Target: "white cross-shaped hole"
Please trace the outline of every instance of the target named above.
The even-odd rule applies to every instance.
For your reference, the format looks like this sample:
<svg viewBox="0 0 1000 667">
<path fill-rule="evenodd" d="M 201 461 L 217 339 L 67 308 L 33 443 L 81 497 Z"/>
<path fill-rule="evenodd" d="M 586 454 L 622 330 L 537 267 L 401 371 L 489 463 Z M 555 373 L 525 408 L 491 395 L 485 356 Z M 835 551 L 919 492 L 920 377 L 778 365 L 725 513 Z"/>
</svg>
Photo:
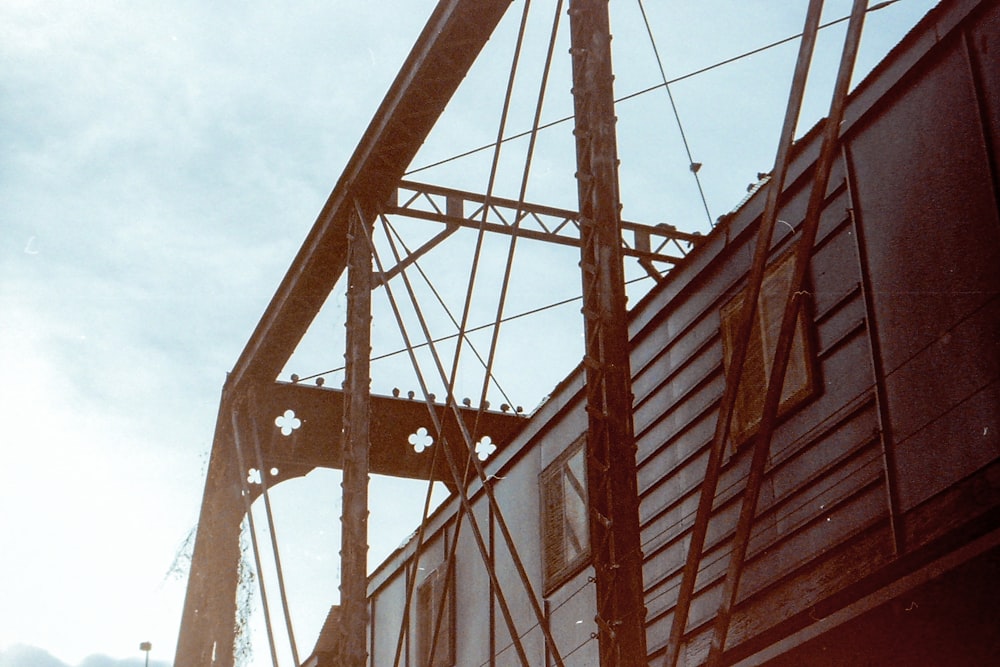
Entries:
<svg viewBox="0 0 1000 667">
<path fill-rule="evenodd" d="M 289 436 L 292 432 L 300 427 L 302 423 L 293 410 L 288 409 L 281 415 L 275 418 L 274 424 L 279 427 L 283 436 Z"/>
<path fill-rule="evenodd" d="M 425 427 L 419 427 L 416 432 L 408 436 L 408 441 L 417 453 L 421 453 L 426 449 L 432 446 L 434 442 L 433 438 Z"/>
<path fill-rule="evenodd" d="M 496 444 L 492 442 L 490 436 L 485 436 L 477 442 L 475 446 L 475 451 L 480 461 L 485 461 L 491 454 L 495 452 L 497 448 Z"/>
</svg>

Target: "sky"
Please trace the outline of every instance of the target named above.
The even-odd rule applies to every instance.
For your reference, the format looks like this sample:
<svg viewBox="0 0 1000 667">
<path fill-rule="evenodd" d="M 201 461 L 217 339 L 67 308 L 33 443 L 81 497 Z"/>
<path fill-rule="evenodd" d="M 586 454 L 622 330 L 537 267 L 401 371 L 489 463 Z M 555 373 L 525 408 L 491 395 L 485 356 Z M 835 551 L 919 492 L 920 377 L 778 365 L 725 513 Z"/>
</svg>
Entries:
<svg viewBox="0 0 1000 667">
<path fill-rule="evenodd" d="M 186 585 L 185 556 L 196 524 L 222 385 L 435 3 L 428 0 L 347 1 L 261 2 L 6 0 L 0 6 L 0 465 L 0 667 L 95 667 L 143 657 L 138 643 L 150 640 L 152 662 L 172 662 Z M 706 197 L 699 195 L 669 100 L 663 87 L 617 104 L 623 218 L 708 233 L 711 220 L 735 207 L 773 159 L 797 46 L 792 42 L 676 82 L 670 88 Z M 645 0 L 645 8 L 666 75 L 671 80 L 800 32 L 807 2 Z M 275 512 L 300 655 L 307 655 L 337 590 L 339 477 L 328 470 L 273 489 Z M 483 193 L 489 176 L 490 150 L 424 170 L 418 169 L 494 141 L 522 2 L 517 0 L 413 164 L 410 179 Z M 504 325 L 490 400 L 533 408 L 578 363 L 582 350 L 579 305 L 570 304 Z M 506 316 L 579 296 L 578 251 L 523 241 L 518 247 Z M 618 97 L 663 83 L 637 1 L 611 3 Z M 562 123 L 540 133 L 526 193 L 528 201 L 575 209 L 571 124 Z M 422 485 L 375 478 L 372 483 L 371 565 L 377 564 L 417 526 Z M 344 299 L 336 291 L 281 376 L 323 374 L 332 387 L 342 380 Z M 554 4 L 535 0 L 505 136 L 530 129 Z M 869 16 L 857 72 L 870 69 L 934 3 L 929 0 L 901 0 Z M 473 237 L 458 234 L 421 265 L 457 319 L 469 281 Z M 799 135 L 825 114 L 843 35 L 843 25 L 822 32 Z M 470 317 L 473 326 L 494 320 L 508 239 L 488 241 Z M 572 113 L 564 11 L 542 122 Z M 417 378 L 402 354 L 373 364 L 373 392 L 417 389 Z M 496 194 L 517 199 L 528 141 L 504 144 Z M 399 351 L 402 339 L 382 294 L 376 296 L 372 354 Z M 459 394 L 479 397 L 483 368 L 466 352 L 456 384 Z M 455 331 L 449 316 L 426 288 L 418 288 L 436 336 Z M 270 663 L 257 603 L 251 665 Z M 439 231 L 434 226 L 398 221 L 410 248 Z M 846 16 L 850 2 L 827 1 L 825 19 Z M 490 346 L 489 331 L 471 339 L 484 357 Z M 629 288 L 633 300 L 652 284 L 646 279 Z M 630 262 L 627 277 L 640 279 L 644 273 Z"/>
</svg>

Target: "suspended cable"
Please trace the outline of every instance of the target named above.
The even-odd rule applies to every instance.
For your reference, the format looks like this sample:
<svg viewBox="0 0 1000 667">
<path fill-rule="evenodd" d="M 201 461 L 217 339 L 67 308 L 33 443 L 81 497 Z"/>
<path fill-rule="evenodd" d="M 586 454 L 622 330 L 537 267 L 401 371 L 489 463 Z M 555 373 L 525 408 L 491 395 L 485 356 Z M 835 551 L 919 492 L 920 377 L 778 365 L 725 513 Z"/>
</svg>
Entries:
<svg viewBox="0 0 1000 667">
<path fill-rule="evenodd" d="M 501 321 L 505 323 L 531 316 L 582 300 L 582 296 L 575 296 L 506 317 Z M 343 371 L 346 367 L 341 366 L 304 376 L 299 376 L 297 382 L 305 382 L 326 375 Z M 429 342 L 415 344 L 414 349 L 424 348 L 430 345 L 450 340 L 459 337 L 459 332 L 431 339 Z M 404 347 L 391 352 L 381 354 L 372 357 L 371 361 L 380 361 L 407 353 L 409 349 Z M 467 329 L 465 333 L 466 335 L 494 327 L 498 323 L 492 322 Z M 653 279 L 648 274 L 626 281 L 626 286 L 643 281 Z"/>
<path fill-rule="evenodd" d="M 457 379 L 465 332 L 471 310 L 473 295 L 486 232 L 486 223 L 491 200 L 497 177 L 503 137 L 508 121 L 518 67 L 523 47 L 530 7 L 530 0 L 526 0 L 523 11 L 514 50 L 497 131 L 497 137 L 494 147 L 491 165 L 483 203 L 482 211 L 469 277 L 459 330 L 461 336 L 457 339 L 452 364 L 451 372 L 445 384 L 447 388 L 446 403 L 454 402 L 454 389 Z"/>
<path fill-rule="evenodd" d="M 545 616 L 496 497 L 482 464 L 476 455 L 473 440 L 462 415 L 452 397 L 445 406 L 451 410 L 469 455 L 467 461 L 473 465 L 514 567 L 536 619 L 541 623 Z M 466 486 L 460 486 L 457 494 L 472 527 L 476 542 L 485 563 L 492 582 L 497 588 L 498 601 L 505 602 L 495 574 L 489 566 L 490 557 L 486 550 L 484 541 L 466 492 Z M 410 358 L 429 409 L 430 416 L 437 431 L 442 432 L 441 419 L 427 389 L 423 374 L 415 355 L 410 347 Z M 401 333 L 409 347 L 409 337 L 389 284 L 385 288 Z M 554 640 L 546 624 L 542 623 L 543 636 L 555 659 L 557 667 L 561 667 L 562 663 Z M 462 480 L 449 447 L 442 443 L 445 458 L 455 483 L 459 484 Z M 435 346 L 430 344 L 429 348 L 441 381 L 446 382 L 447 378 L 442 360 Z M 431 336 L 427 323 L 414 303 L 419 322 L 426 340 L 430 342 Z M 383 270 L 380 257 L 365 228 L 365 233 L 380 271 Z M 405 270 L 402 274 L 410 297 L 415 303 L 415 296 Z M 508 624 L 512 636 L 516 636 L 512 618 Z M 394 258 L 398 264 L 401 259 L 397 254 Z"/>
<path fill-rule="evenodd" d="M 509 114 L 517 68 L 522 51 L 530 7 L 530 0 L 526 0 L 523 10 L 504 99 L 493 157 L 486 191 L 482 217 L 478 233 L 462 315 L 461 321 L 458 325 L 458 334 L 450 378 L 447 381 L 446 404 L 455 406 L 454 389 L 461 356 L 462 345 L 466 338 L 466 332 L 482 248 L 485 236 L 485 227 L 489 205 L 497 175 L 503 136 Z M 413 293 L 409 280 L 404 271 L 404 281 L 411 298 L 413 306 L 424 329 L 426 338 L 430 341 L 431 337 L 419 309 L 419 305 Z M 411 351 L 411 359 L 419 380 L 423 386 L 422 375 L 415 357 Z M 439 624 L 434 623 L 433 639 L 431 646 L 432 657 L 435 650 Z M 398 263 L 399 259 L 391 235 L 386 234 Z M 470 460 L 476 456 L 471 442 L 467 442 Z M 484 550 L 484 546 L 480 544 L 480 549 L 488 566 L 489 557 Z M 519 656 L 526 664 L 526 657 L 523 652 L 523 647 L 519 647 Z M 465 492 L 465 479 L 463 479 L 460 493 L 464 500 Z M 476 526 L 477 543 L 483 542 L 480 532 Z M 487 365 L 485 382 L 488 384 L 491 373 Z M 401 332 L 406 332 L 397 312 L 397 317 Z M 373 254 L 377 257 L 374 245 L 369 238 Z M 391 294 L 389 284 L 386 285 L 387 294 Z M 468 466 L 462 477 L 468 477 Z M 461 417 L 456 410 L 456 417 L 461 423 Z M 412 596 L 412 590 L 407 591 L 408 598 Z M 397 660 L 401 646 L 397 646 Z M 391 300 L 395 312 L 395 300 Z M 431 408 L 432 416 L 436 416 L 433 408 Z M 475 524 L 475 518 L 470 516 L 471 521 Z M 435 360 L 439 359 L 434 352 Z M 484 407 L 481 401 L 480 410 Z M 446 578 L 446 588 L 449 583 Z M 446 310 L 451 318 L 451 313 Z M 430 346 L 433 353 L 434 347 Z M 449 465 L 451 460 L 449 455 Z"/>
<path fill-rule="evenodd" d="M 459 324 L 441 295 L 421 267 L 418 261 L 414 259 L 413 264 L 453 324 L 457 328 Z M 466 341 L 480 363 L 486 371 L 487 381 L 491 380 L 508 404 L 514 404 L 492 373 L 491 369 L 467 335 L 471 331 L 466 331 Z M 407 255 L 412 254 L 399 233 L 384 214 L 381 218 L 386 235 L 391 231 Z"/>
<path fill-rule="evenodd" d="M 488 389 L 497 350 L 501 325 L 508 292 L 521 217 L 537 135 L 537 129 L 532 134 L 526 156 L 520 192 L 514 215 L 513 229 L 499 297 L 495 322 L 489 353 L 489 359 L 485 366 L 484 377 L 473 434 L 478 433 L 478 422 L 485 408 Z M 556 5 L 548 50 L 539 89 L 533 126 L 537 128 L 541 114 L 556 41 L 563 2 L 559 0 Z M 451 580 L 450 575 L 453 571 L 462 522 L 459 516 L 450 546 L 447 564 L 446 590 Z M 561 666 L 562 660 L 547 623 L 547 619 L 543 613 L 538 620 L 556 664 Z M 476 454 L 470 449 L 463 476 L 462 484 L 463 490 L 468 484 L 472 459 Z M 428 662 L 432 664 L 441 622 L 435 622 L 431 652 Z M 444 594 L 438 604 L 437 613 L 431 618 L 438 620 L 443 618 L 447 598 Z M 494 520 L 491 507 L 490 517 L 491 525 Z M 526 588 L 531 585 L 525 581 Z M 510 399 L 504 395 L 509 404 Z M 484 222 L 486 213 L 484 208 Z"/>
<path fill-rule="evenodd" d="M 533 121 L 533 128 L 525 158 L 525 163 L 512 227 L 514 232 L 511 237 L 499 295 L 495 320 L 497 324 L 493 331 L 486 371 L 479 402 L 479 411 L 477 415 L 477 424 L 486 404 L 488 384 L 496 358 L 501 327 L 509 289 L 522 212 L 525 202 L 532 162 L 536 145 L 540 120 L 544 104 L 545 94 L 550 74 L 563 4 L 563 0 L 558 0 L 555 8 L 547 51 L 538 93 Z"/>
<path fill-rule="evenodd" d="M 664 667 L 675 667 L 678 661 L 706 536 L 715 497 L 725 444 L 730 432 L 730 424 L 744 367 L 755 311 L 760 294 L 766 260 L 777 216 L 778 197 L 783 190 L 793 142 L 820 23 L 823 0 L 810 0 L 787 103 L 764 211 L 757 233 L 754 255 L 747 280 L 747 290 L 739 317 L 732 355 L 706 466 L 705 476 L 701 484 L 697 516 L 688 547 L 678 600 L 663 661 Z"/>
<path fill-rule="evenodd" d="M 769 50 L 801 38 L 803 33 L 793 35 L 726 59 L 650 87 L 616 98 L 616 104 L 650 93 L 670 85 L 689 79 Z M 459 154 L 407 171 L 406 176 L 430 169 L 494 148 L 496 143 L 490 143 L 471 149 Z M 574 116 L 570 115 L 539 125 L 536 130 L 544 130 L 573 120 Z M 868 8 L 867 12 L 874 12 L 888 7 L 903 0 L 886 0 Z M 504 143 L 527 137 L 534 129 L 507 136 L 499 141 Z M 850 16 L 844 16 L 818 26 L 820 30 L 834 26 L 847 21 Z"/>
<path fill-rule="evenodd" d="M 667 93 L 668 97 L 688 159 L 690 170 L 695 180 L 710 228 L 715 226 L 699 176 L 700 163 L 696 163 L 692 154 L 686 134 L 669 84 L 666 75 L 665 70 L 644 5 L 643 0 L 638 0 L 638 5 L 640 9 L 661 76 L 663 86 Z"/>
<path fill-rule="evenodd" d="M 408 352 L 435 431 L 438 436 L 437 444 L 444 454 L 456 485 L 460 482 L 449 448 L 443 437 L 443 424 L 431 396 L 421 368 L 413 350 L 408 332 L 391 286 L 386 284 L 385 291 Z M 491 567 L 490 558 L 480 529 L 474 515 L 468 507 L 469 503 L 465 487 L 459 487 L 457 494 L 472 527 L 475 541 L 491 581 L 498 591 L 498 602 L 507 627 L 512 637 L 516 637 L 516 624 L 500 588 L 495 570 Z M 372 255 L 380 272 L 385 272 L 380 256 L 369 234 L 369 229 L 362 227 L 372 251 Z M 443 366 L 434 346 L 430 345 L 437 369 L 442 380 L 446 378 Z M 405 270 L 401 274 L 412 302 L 416 305 L 416 298 Z M 425 339 L 429 342 L 431 338 L 427 324 L 417 308 L 417 314 Z M 530 667 L 523 646 L 518 642 L 518 654 L 523 667 Z M 460 426 L 464 426 L 461 414 L 456 414 Z"/>
</svg>

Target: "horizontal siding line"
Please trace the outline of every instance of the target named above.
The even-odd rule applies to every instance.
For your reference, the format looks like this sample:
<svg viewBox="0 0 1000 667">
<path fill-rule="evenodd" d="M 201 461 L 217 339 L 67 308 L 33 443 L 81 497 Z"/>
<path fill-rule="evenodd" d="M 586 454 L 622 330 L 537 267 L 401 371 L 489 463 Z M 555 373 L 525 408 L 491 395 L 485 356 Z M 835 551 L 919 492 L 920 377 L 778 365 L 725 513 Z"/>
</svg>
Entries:
<svg viewBox="0 0 1000 667">
<path fill-rule="evenodd" d="M 658 352 L 638 369 L 633 371 L 633 378 L 640 378 L 659 359 L 666 354 L 677 343 L 690 333 L 692 329 L 702 323 L 705 318 L 718 312 L 721 308 L 722 303 L 729 300 L 735 292 L 739 284 L 745 281 L 746 276 L 742 274 L 737 278 L 730 281 L 718 294 L 715 298 L 702 306 L 700 311 L 688 322 L 681 327 L 675 334 L 661 345 Z M 850 218 L 846 217 L 832 229 L 816 246 L 819 249 L 847 227 L 850 222 Z M 663 321 L 677 314 L 678 307 L 666 312 L 665 316 L 656 320 L 656 326 L 662 325 Z M 817 323 L 829 315 L 836 306 L 828 309 L 814 319 Z M 855 282 L 852 287 L 844 296 L 849 297 L 852 291 L 860 291 L 860 283 Z M 637 340 L 639 336 L 633 337 L 633 344 L 638 348 L 642 343 Z M 777 254 L 773 248 L 771 254 Z"/>
<path fill-rule="evenodd" d="M 667 374 L 662 381 L 655 385 L 643 396 L 634 401 L 634 412 L 639 409 L 654 396 L 661 389 L 690 365 L 696 359 L 701 356 L 720 339 L 720 331 L 717 327 L 713 333 L 708 336 L 674 366 Z M 657 355 L 653 363 L 665 355 Z"/>
<path fill-rule="evenodd" d="M 661 413 L 650 420 L 648 424 L 636 429 L 636 441 L 645 437 L 647 433 L 662 422 L 691 399 L 691 397 L 719 378 L 723 374 L 722 363 L 717 363 L 709 367 L 706 373 L 681 393 L 668 402 Z M 691 421 L 695 421 L 704 413 L 705 408 L 697 412 L 689 422 L 682 425 L 678 431 L 679 435 Z M 709 402 L 709 408 L 718 403 L 722 397 L 722 393 L 718 392 Z M 665 385 L 661 385 L 657 391 L 663 390 Z"/>
<path fill-rule="evenodd" d="M 823 325 L 845 305 L 861 295 L 861 282 L 855 282 L 850 289 L 839 297 L 821 313 L 814 318 L 814 324 L 818 327 Z"/>
<path fill-rule="evenodd" d="M 878 515 L 859 522 L 843 533 L 837 541 L 814 553 L 808 553 L 790 565 L 778 571 L 774 579 L 742 597 L 737 604 L 744 609 L 758 599 L 789 584 L 789 580 L 806 570 L 814 568 L 816 562 L 831 552 L 854 541 L 862 535 L 887 524 L 889 518 L 885 515 Z M 857 493 L 839 503 L 838 507 L 872 493 L 877 493 L 884 476 L 880 475 L 859 489 Z M 696 623 L 691 629 L 699 628 L 702 623 Z M 823 517 L 818 517 L 813 523 L 817 523 Z M 807 530 L 810 526 L 803 526 L 802 531 Z"/>
<path fill-rule="evenodd" d="M 795 536 L 805 526 L 830 513 L 841 504 L 858 494 L 861 490 L 856 490 L 833 501 L 820 513 L 793 524 L 786 530 L 769 541 L 761 542 L 762 537 L 760 533 L 751 538 L 752 548 L 748 549 L 747 562 L 751 561 L 766 550 L 775 548 Z M 755 525 L 761 525 L 767 521 L 774 521 L 773 527 L 768 528 L 777 532 L 777 522 L 791 516 L 815 500 L 819 493 L 803 497 L 801 488 L 784 499 L 781 505 L 790 505 L 794 498 L 798 503 L 781 516 L 776 516 L 780 508 L 769 507 L 755 515 Z M 871 449 L 871 444 L 877 444 L 877 439 L 870 439 L 827 466 L 829 473 L 840 468 L 842 473 L 853 458 L 856 465 L 854 473 L 881 461 L 881 454 L 877 452 L 862 460 L 861 452 Z M 699 569 L 700 574 L 726 556 L 730 552 L 726 547 L 735 533 L 735 525 L 720 535 L 717 540 L 705 546 L 703 557 L 703 564 Z M 828 492 L 854 480 L 849 470 L 846 475 L 827 487 L 821 489 L 821 492 Z M 651 589 L 674 576 L 682 570 L 681 566 L 666 572 L 647 588 Z M 880 480 L 884 480 L 884 472 L 880 466 L 878 473 L 865 482 L 865 487 Z M 717 553 L 714 559 L 706 563 L 709 553 Z M 742 500 L 742 495 L 726 503 L 731 506 L 737 499 Z M 654 552 L 661 553 L 667 550 L 665 545 Z M 678 540 L 672 539 L 668 544 L 672 546 Z M 644 563 L 649 559 L 644 555 Z"/>
<path fill-rule="evenodd" d="M 989 298 L 958 320 L 954 322 L 952 326 L 947 329 L 905 359 L 900 361 L 898 365 L 892 369 L 885 372 L 885 378 L 887 379 L 899 371 L 910 363 L 918 356 L 941 340 L 967 321 L 978 315 L 982 311 L 994 305 L 998 301 L 1000 301 L 1000 291 Z"/>
<path fill-rule="evenodd" d="M 694 328 L 703 323 L 705 319 L 716 314 L 720 311 L 722 302 L 728 300 L 729 294 L 729 289 L 722 291 L 717 297 L 703 307 L 692 320 L 685 324 L 670 338 L 662 343 L 655 355 L 638 369 L 633 371 L 633 382 L 647 372 L 650 367 L 656 363 L 659 359 L 668 354 L 675 345 L 689 335 Z M 633 340 L 633 344 L 638 348 L 640 344 L 636 344 Z"/>
<path fill-rule="evenodd" d="M 903 445 L 923 431 L 944 419 L 953 412 L 961 407 L 970 400 L 992 387 L 1000 383 L 1000 376 L 995 376 L 974 389 L 957 401 L 943 413 L 918 428 L 913 432 L 895 444 L 897 450 Z"/>
<path fill-rule="evenodd" d="M 658 424 L 703 385 L 717 374 L 722 372 L 721 354 L 720 361 L 707 368 L 705 375 L 698 379 L 686 390 L 674 398 L 665 407 L 661 414 L 647 424 L 636 427 L 635 436 L 637 441 L 643 438 L 647 432 Z M 665 376 L 664 380 L 651 389 L 646 395 L 636 402 L 634 412 L 650 401 L 697 357 L 705 353 L 709 347 L 722 338 L 718 329 L 701 343 L 673 369 Z M 857 282 L 849 289 L 814 318 L 814 323 L 817 329 L 828 322 L 837 313 L 855 301 L 856 297 L 860 295 L 860 287 Z M 829 344 L 826 349 L 817 354 L 817 361 L 821 361 L 833 352 L 834 346 Z M 695 419 L 701 416 L 702 411 L 695 415 Z"/>
<path fill-rule="evenodd" d="M 806 433 L 794 443 L 779 451 L 772 453 L 772 464 L 769 473 L 782 467 L 798 453 L 831 435 L 850 420 L 874 403 L 874 395 L 869 389 L 829 418 Z M 668 512 L 679 506 L 689 497 L 699 491 L 701 484 L 699 482 L 682 491 L 675 499 L 640 525 L 640 534 L 649 530 L 651 526 Z M 715 514 L 732 500 L 742 486 L 743 478 L 739 478 L 733 483 L 717 492 L 713 508 Z M 642 545 L 644 549 L 660 537 L 693 516 L 692 511 L 673 524 L 649 538 L 643 539 Z M 691 528 L 690 524 L 677 534 L 656 547 L 652 553 L 658 553 L 683 536 Z M 877 437 L 873 434 L 861 441 L 841 455 L 840 460 L 860 449 Z M 670 478 L 665 478 L 649 490 L 668 482 Z M 640 494 L 640 505 L 644 497 L 648 495 L 648 491 Z"/>
<path fill-rule="evenodd" d="M 830 357 L 844 345 L 861 333 L 867 331 L 866 318 L 862 317 L 856 320 L 843 332 L 828 343 L 826 347 L 817 353 L 817 361 L 821 362 Z"/>
<path fill-rule="evenodd" d="M 778 467 L 798 450 L 826 437 L 874 401 L 874 385 L 870 385 L 848 402 L 783 448 L 771 450 L 772 468 Z M 681 491 L 673 502 L 667 505 L 640 526 L 640 531 L 649 526 L 656 518 L 685 500 L 690 495 L 700 489 L 700 482 Z M 675 472 L 689 464 L 711 446 L 712 438 L 705 439 L 676 465 L 671 472 Z M 638 467 L 645 467 L 651 459 L 664 451 L 682 435 L 682 431 L 673 436 L 642 461 Z M 655 483 L 639 492 L 640 503 L 656 489 L 670 481 L 672 475 L 664 475 Z M 717 492 L 717 498 L 722 497 L 731 486 Z M 685 431 L 699 420 L 695 419 L 685 425 Z M 702 412 L 707 412 L 715 407 L 717 400 Z"/>
<path fill-rule="evenodd" d="M 682 301 L 686 302 L 693 297 L 704 296 L 704 286 L 697 278 L 705 274 L 708 266 L 726 265 L 744 244 L 749 247 L 759 228 L 763 211 L 738 230 L 730 230 L 736 233 L 716 252 L 715 256 L 707 259 L 706 265 L 692 275 L 686 275 L 677 269 L 690 269 L 688 264 L 677 268 L 668 275 L 668 282 L 679 282 L 686 279 L 686 283 L 679 286 L 674 296 L 668 299 L 668 303 Z M 656 307 L 660 310 L 629 337 L 637 346 L 643 338 L 654 335 L 664 320 L 676 313 L 678 309 L 663 303 Z M 847 192 L 846 178 L 842 176 L 833 189 L 826 196 L 822 205 L 821 216 Z M 821 248 L 851 220 L 848 214 L 844 220 L 827 229 L 820 228 L 815 247 Z M 781 196 L 779 216 L 798 193 L 801 183 L 787 183 Z M 795 232 L 788 232 L 774 241 L 768 252 L 770 258 L 782 254 Z M 748 261 L 747 270 L 743 271 L 722 290 L 715 302 L 729 295 L 739 283 L 745 281 L 750 269 Z M 795 228 L 801 227 L 803 220 L 797 220 Z M 783 226 L 778 228 L 778 233 L 784 230 Z M 654 307 L 651 300 L 648 307 Z"/>
<path fill-rule="evenodd" d="M 815 553 L 807 554 L 798 562 L 787 568 L 776 572 L 773 583 L 764 585 L 739 601 L 743 605 L 746 600 L 778 587 L 786 580 L 830 551 L 847 543 L 862 533 L 888 520 L 885 515 L 880 515 L 860 524 L 853 530 L 849 531 L 835 542 Z M 746 558 L 744 565 L 745 570 L 762 560 L 770 552 L 789 542 L 795 537 L 851 501 L 875 490 L 884 481 L 884 475 L 880 474 L 868 481 L 853 493 L 842 497 L 831 503 L 829 510 L 812 518 L 798 526 L 773 544 L 774 548 L 766 552 L 758 552 Z M 657 580 L 653 585 L 644 586 L 645 600 L 648 609 L 655 600 L 660 599 L 679 588 L 680 582 L 677 578 L 682 568 L 677 568 L 668 575 Z M 711 561 L 706 563 L 707 551 L 698 572 L 700 577 L 706 571 L 730 555 L 731 549 L 712 548 L 715 556 Z M 725 569 L 721 569 L 718 573 L 697 585 L 694 594 L 694 599 L 722 581 L 725 576 Z M 654 620 L 667 615 L 675 609 L 677 602 L 671 602 L 650 616 Z M 662 586 L 671 579 L 675 579 L 675 583 L 649 596 L 657 587 Z M 703 623 L 697 623 L 687 630 L 688 635 Z"/>
<path fill-rule="evenodd" d="M 877 438 L 867 438 L 824 466 L 824 474 L 832 479 L 836 471 L 843 476 L 831 485 L 821 487 L 817 493 L 807 494 L 810 484 L 804 483 L 788 494 L 784 495 L 780 502 L 774 503 L 758 512 L 755 519 L 756 525 L 762 525 L 773 521 L 773 530 L 777 530 L 778 522 L 788 519 L 814 501 L 818 493 L 826 493 L 849 480 L 853 473 L 881 460 L 881 455 L 877 452 L 862 460 L 863 452 L 870 452 L 872 446 L 878 443 Z M 691 527 L 689 522 L 686 527 L 652 550 L 644 553 L 644 564 L 651 562 L 657 556 L 663 554 L 681 542 Z M 735 530 L 734 526 L 727 529 L 704 547 L 703 560 L 715 551 L 721 559 L 726 554 L 725 545 L 732 537 Z M 744 497 L 740 494 L 727 499 L 712 516 L 717 521 L 724 512 L 729 510 Z M 765 540 L 762 544 L 760 536 L 751 539 L 751 553 L 755 554 L 774 545 Z M 691 513 L 645 542 L 643 548 L 691 516 Z M 661 582 L 680 572 L 680 560 L 675 568 L 664 572 L 656 579 Z M 781 543 L 780 535 L 775 538 L 774 544 Z M 878 477 L 884 476 L 880 468 Z M 711 566 L 711 561 L 701 569 Z M 800 524 L 792 523 L 792 529 Z M 854 467 L 847 469 L 853 463 Z"/>
</svg>

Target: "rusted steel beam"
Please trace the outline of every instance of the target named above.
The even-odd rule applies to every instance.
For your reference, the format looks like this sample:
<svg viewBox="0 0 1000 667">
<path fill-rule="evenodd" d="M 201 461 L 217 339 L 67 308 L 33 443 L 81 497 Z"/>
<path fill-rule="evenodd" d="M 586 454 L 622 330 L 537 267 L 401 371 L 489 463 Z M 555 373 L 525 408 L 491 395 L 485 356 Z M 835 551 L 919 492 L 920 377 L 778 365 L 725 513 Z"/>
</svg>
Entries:
<svg viewBox="0 0 1000 667">
<path fill-rule="evenodd" d="M 232 403 L 223 399 L 220 408 L 198 524 L 174 664 L 232 667 L 235 632 L 240 526 L 245 514 L 240 482 L 251 473 L 238 467 L 229 422 Z M 269 488 L 288 479 L 300 477 L 319 467 L 340 469 L 344 466 L 342 437 L 345 409 L 345 393 L 340 390 L 287 383 L 272 383 L 257 387 L 245 398 L 244 410 L 254 413 L 252 438 L 259 439 L 264 465 L 254 472 L 266 477 Z M 370 469 L 373 473 L 413 479 L 434 479 L 454 488 L 453 478 L 440 466 L 432 471 L 432 450 L 417 452 L 407 439 L 421 428 L 434 431 L 425 401 L 385 396 L 372 396 Z M 488 435 L 500 451 L 527 422 L 526 417 L 512 413 L 486 411 L 479 414 L 480 434 Z M 442 405 L 436 407 L 448 442 L 456 456 L 468 455 L 453 410 Z M 464 407 L 457 410 L 470 423 L 476 419 L 478 410 Z M 250 500 L 260 497 L 262 484 L 249 485 Z"/>
<path fill-rule="evenodd" d="M 286 467 L 298 477 L 302 468 L 309 470 L 319 467 L 342 469 L 344 465 L 341 430 L 345 412 L 345 393 L 340 390 L 288 383 L 274 383 L 268 387 L 254 392 L 254 410 L 259 416 L 260 437 L 268 472 L 278 471 L 272 478 L 286 479 Z M 424 400 L 371 395 L 371 446 L 369 464 L 371 473 L 403 478 L 441 481 L 451 485 L 451 477 L 442 469 L 432 470 L 432 448 L 418 451 L 408 439 L 422 428 L 431 435 L 435 431 Z M 478 415 L 480 435 L 488 435 L 500 451 L 528 421 L 526 417 L 512 413 L 485 411 Z M 452 409 L 442 404 L 434 407 L 443 425 L 445 437 L 454 452 L 464 458 L 468 453 Z M 478 410 L 463 407 L 457 409 L 467 423 L 476 423 Z M 289 429 L 297 420 L 300 426 Z M 292 413 L 287 422 L 285 416 L 288 411 Z M 286 436 L 281 426 L 288 428 Z"/>
<path fill-rule="evenodd" d="M 367 225 L 359 207 L 353 217 L 349 246 L 347 301 L 345 407 L 343 438 L 343 456 L 340 607 L 342 611 L 337 644 L 338 664 L 344 667 L 364 667 L 367 661 L 367 646 L 368 608 L 367 601 L 368 505 L 370 413 L 371 293 L 373 284 L 372 255 L 360 225 Z"/>
<path fill-rule="evenodd" d="M 777 216 L 778 201 L 783 189 L 792 144 L 810 67 L 823 6 L 823 0 L 810 0 L 775 160 L 762 219 L 758 231 L 754 257 L 747 280 L 748 284 L 728 372 L 706 468 L 705 478 L 701 484 L 699 501 L 672 622 L 670 635 L 664 661 L 664 667 L 676 667 L 680 652 L 715 497 L 724 452 L 741 379 L 751 331 Z"/>
<path fill-rule="evenodd" d="M 579 215 L 578 211 L 490 196 L 485 221 L 483 207 L 487 205 L 487 198 L 482 194 L 409 181 L 401 181 L 395 196 L 383 210 L 385 214 L 398 215 L 478 230 L 482 228 L 494 233 L 512 235 L 516 232 L 518 237 L 580 248 Z M 652 225 L 621 220 L 621 244 L 623 254 L 630 257 L 675 264 L 682 260 L 686 252 L 679 243 L 694 245 L 703 238 L 700 234 L 681 232 L 671 225 L 663 224 Z M 671 255 L 662 252 L 663 248 L 673 242 L 679 254 Z M 631 236 L 631 243 L 627 239 L 626 233 Z"/>
<path fill-rule="evenodd" d="M 608 0 L 574 0 L 570 5 L 577 170 L 585 331 L 585 360 L 588 422 L 587 466 L 591 558 L 595 570 L 599 661 L 600 667 L 638 667 L 646 665 L 645 615 L 636 472 L 636 447 L 633 427 L 631 379 L 621 240 L 620 203 L 608 8 Z"/>
<path fill-rule="evenodd" d="M 356 198 L 369 202 L 387 202 L 400 178 L 497 25 L 511 0 L 441 0 L 411 51 L 258 324 L 230 374 L 230 387 L 239 391 L 247 382 L 268 383 L 276 378 L 346 267 L 348 221 Z"/>
<path fill-rule="evenodd" d="M 753 446 L 753 454 L 722 593 L 720 606 L 715 622 L 707 666 L 714 667 L 720 664 L 742 573 L 772 438 L 777 422 L 778 411 L 797 321 L 806 296 L 804 286 L 818 230 L 831 168 L 836 155 L 844 109 L 863 28 L 867 0 L 854 0 L 829 114 L 825 123 L 821 150 L 815 166 L 807 210 L 795 251 L 794 270 L 784 311 L 765 397 L 760 425 Z"/>
<path fill-rule="evenodd" d="M 211 665 L 221 667 L 232 667 L 234 660 L 233 644 L 236 634 L 236 597 L 240 556 L 240 528 L 244 515 L 240 480 L 231 440 L 228 435 L 228 405 L 222 404 L 220 408 L 199 517 L 174 661 L 175 665 Z"/>
</svg>

